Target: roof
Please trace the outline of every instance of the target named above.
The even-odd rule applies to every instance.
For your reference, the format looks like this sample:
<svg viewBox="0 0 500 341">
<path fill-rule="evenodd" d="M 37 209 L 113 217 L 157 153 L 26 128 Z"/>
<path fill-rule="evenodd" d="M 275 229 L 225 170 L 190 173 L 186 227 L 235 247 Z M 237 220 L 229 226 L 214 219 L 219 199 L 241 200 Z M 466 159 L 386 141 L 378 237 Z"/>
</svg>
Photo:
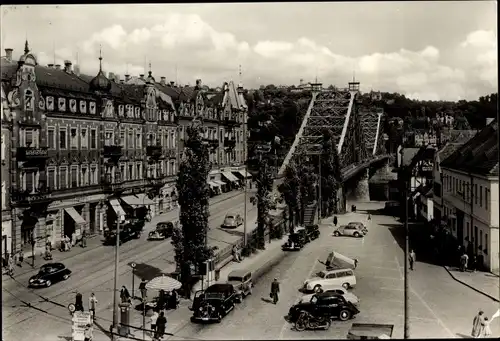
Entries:
<svg viewBox="0 0 500 341">
<path fill-rule="evenodd" d="M 459 148 L 465 143 L 446 143 L 445 146 L 438 151 L 439 160 L 444 160 L 451 155 Z"/>
<path fill-rule="evenodd" d="M 441 131 L 441 139 L 450 142 L 458 142 L 462 141 L 466 142 L 467 141 L 478 133 L 478 130 L 462 130 L 449 129 Z"/>
<path fill-rule="evenodd" d="M 483 175 L 498 175 L 499 160 L 498 159 L 498 140 L 497 136 L 498 124 L 497 120 L 495 120 L 487 126 L 466 143 L 455 151 L 444 160 L 441 161 L 441 166 L 452 169 Z"/>
<path fill-rule="evenodd" d="M 411 164 L 411 162 L 420 149 L 421 148 L 403 148 L 402 151 L 402 166 L 407 166 Z"/>
<path fill-rule="evenodd" d="M 231 284 L 227 283 L 218 283 L 210 286 L 204 291 L 207 293 L 213 293 L 222 292 L 230 290 L 233 290 L 234 288 Z"/>
<path fill-rule="evenodd" d="M 228 275 L 228 277 L 243 277 L 251 272 L 248 270 L 244 270 L 238 269 L 231 271 Z"/>
</svg>

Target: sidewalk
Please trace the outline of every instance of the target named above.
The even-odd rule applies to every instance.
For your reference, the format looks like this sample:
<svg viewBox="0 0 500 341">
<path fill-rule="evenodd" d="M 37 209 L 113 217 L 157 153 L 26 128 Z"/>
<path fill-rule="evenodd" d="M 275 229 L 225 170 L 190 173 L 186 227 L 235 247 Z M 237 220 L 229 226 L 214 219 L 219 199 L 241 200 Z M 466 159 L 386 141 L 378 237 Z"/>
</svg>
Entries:
<svg viewBox="0 0 500 341">
<path fill-rule="evenodd" d="M 488 297 L 497 302 L 499 302 L 500 280 L 499 276 L 491 273 L 485 272 L 475 272 L 471 271 L 463 272 L 459 271 L 456 267 L 443 266 L 453 279 L 477 292 L 478 292 Z"/>
</svg>

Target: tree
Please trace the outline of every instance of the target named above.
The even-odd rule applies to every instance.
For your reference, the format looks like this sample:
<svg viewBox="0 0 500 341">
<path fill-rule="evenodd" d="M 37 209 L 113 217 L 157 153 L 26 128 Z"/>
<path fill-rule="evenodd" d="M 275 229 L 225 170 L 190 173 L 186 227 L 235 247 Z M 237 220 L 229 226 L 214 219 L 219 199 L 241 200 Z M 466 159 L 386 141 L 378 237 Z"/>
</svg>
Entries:
<svg viewBox="0 0 500 341">
<path fill-rule="evenodd" d="M 207 147 L 202 141 L 203 126 L 200 119 L 195 118 L 191 126 L 187 127 L 187 138 L 185 145 L 184 157 L 180 163 L 176 187 L 179 195 L 179 200 L 180 211 L 179 220 L 182 227 L 182 249 L 181 280 L 186 291 L 190 292 L 193 274 L 191 272 L 192 267 L 197 270 L 203 262 L 213 256 L 213 250 L 206 247 L 206 235 L 208 231 L 209 203 L 209 186 L 207 183 L 207 179 L 211 166 L 209 160 L 209 152 Z M 180 248 L 176 249 L 179 253 Z"/>
<path fill-rule="evenodd" d="M 176 272 L 180 272 L 182 271 L 181 266 L 184 260 L 184 240 L 182 230 L 179 226 L 175 226 L 173 230 L 172 236 L 171 239 L 171 243 L 174 247 L 174 253 L 175 251 L 174 259 L 176 263 Z"/>
<path fill-rule="evenodd" d="M 283 182 L 278 188 L 287 206 L 288 210 L 288 220 L 290 232 L 292 232 L 294 227 L 298 222 L 300 214 L 300 179 L 297 172 L 297 168 L 296 164 L 292 161 L 286 168 L 284 172 L 284 178 Z"/>
<path fill-rule="evenodd" d="M 323 140 L 321 166 L 322 167 L 321 172 L 322 176 L 321 183 L 322 207 L 321 211 L 323 216 L 327 216 L 338 213 L 337 196 L 337 192 L 340 187 L 341 179 L 341 170 L 336 146 L 333 134 L 330 129 L 323 129 Z"/>
<path fill-rule="evenodd" d="M 271 194 L 273 183 L 273 178 L 269 170 L 267 158 L 263 158 L 260 163 L 260 166 L 258 170 L 256 182 L 257 182 L 257 209 L 258 213 L 257 220 L 257 240 L 256 244 L 257 248 L 261 249 L 265 249 L 265 228 L 267 223 L 269 210 L 270 210 L 272 202 Z"/>
<path fill-rule="evenodd" d="M 298 175 L 300 179 L 300 199 L 301 197 L 300 206 L 300 221 L 302 225 L 304 222 L 304 214 L 306 205 L 312 203 L 316 198 L 316 184 L 318 178 L 314 167 L 311 163 L 307 161 L 308 162 L 301 162 L 298 168 Z M 304 158 L 299 156 L 299 159 L 304 159 Z"/>
</svg>

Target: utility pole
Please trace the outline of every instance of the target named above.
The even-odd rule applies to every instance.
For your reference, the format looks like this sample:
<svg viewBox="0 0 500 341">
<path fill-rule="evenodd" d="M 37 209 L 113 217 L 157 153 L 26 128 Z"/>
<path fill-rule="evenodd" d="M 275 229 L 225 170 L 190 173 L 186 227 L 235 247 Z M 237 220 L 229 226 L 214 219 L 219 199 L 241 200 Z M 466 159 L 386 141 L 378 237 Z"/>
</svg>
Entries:
<svg viewBox="0 0 500 341">
<path fill-rule="evenodd" d="M 118 217 L 117 222 L 116 236 L 115 257 L 114 280 L 114 285 L 113 308 L 113 324 L 114 328 L 118 328 L 118 311 L 117 307 L 118 301 L 118 287 L 117 289 L 118 281 L 118 277 L 119 255 L 120 233 L 120 218 L 122 217 Z"/>
<path fill-rule="evenodd" d="M 248 159 L 247 138 L 247 124 L 245 121 L 243 125 L 244 151 L 244 155 L 246 159 L 245 162 L 245 166 L 244 171 L 245 169 L 244 184 L 244 231 L 243 246 L 246 247 L 247 245 L 247 194 L 248 196 L 247 189 L 247 185 L 248 163 Z M 241 69 L 240 71 L 240 78 L 241 76 Z"/>
<path fill-rule="evenodd" d="M 318 156 L 319 177 L 318 187 L 319 193 L 318 212 L 318 222 L 321 223 L 322 204 L 322 196 L 321 189 L 322 185 L 321 160 L 321 153 L 319 153 Z"/>
<path fill-rule="evenodd" d="M 409 240 L 408 207 L 408 189 L 409 185 L 408 180 L 409 174 L 405 168 L 405 175 L 404 183 L 405 187 L 404 191 L 405 203 L 405 238 L 404 261 L 404 323 L 404 339 L 410 339 L 409 313 L 409 290 L 410 292 L 408 275 L 409 271 Z"/>
</svg>

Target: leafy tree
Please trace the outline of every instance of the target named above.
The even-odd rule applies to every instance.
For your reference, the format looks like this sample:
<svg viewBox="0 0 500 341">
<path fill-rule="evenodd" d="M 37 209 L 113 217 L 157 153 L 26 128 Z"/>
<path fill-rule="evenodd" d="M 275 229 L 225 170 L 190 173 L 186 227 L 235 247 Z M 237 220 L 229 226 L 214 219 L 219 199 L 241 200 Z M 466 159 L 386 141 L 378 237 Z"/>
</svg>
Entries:
<svg viewBox="0 0 500 341">
<path fill-rule="evenodd" d="M 202 136 L 203 128 L 201 120 L 195 118 L 191 126 L 187 127 L 187 140 L 185 144 L 184 157 L 181 161 L 176 185 L 179 196 L 178 200 L 180 208 L 179 220 L 182 227 L 182 233 L 183 245 L 182 249 L 181 280 L 185 289 L 190 291 L 192 279 L 191 267 L 198 269 L 201 264 L 208 259 L 213 256 L 213 250 L 206 247 L 205 238 L 208 231 L 209 203 L 209 196 L 210 190 L 206 180 L 208 176 L 211 166 L 209 160 L 209 152 L 207 146 L 203 144 Z"/>
<path fill-rule="evenodd" d="M 323 129 L 323 145 L 321 161 L 321 172 L 322 176 L 321 183 L 322 209 L 321 211 L 324 217 L 338 212 L 337 197 L 337 192 L 341 185 L 341 170 L 336 146 L 333 134 L 330 129 Z"/>
<path fill-rule="evenodd" d="M 259 249 L 265 249 L 265 228 L 267 223 L 269 211 L 272 205 L 272 201 L 271 194 L 273 183 L 273 178 L 268 166 L 268 158 L 263 158 L 260 165 L 257 175 L 256 181 L 257 185 L 257 193 L 256 197 L 257 201 L 257 209 L 258 213 L 257 220 L 257 240 L 256 244 Z"/>
<path fill-rule="evenodd" d="M 304 214 L 306 206 L 311 203 L 317 198 L 316 193 L 316 185 L 318 177 L 315 171 L 315 167 L 309 162 L 301 162 L 298 168 L 298 173 L 300 180 L 300 187 L 301 209 L 300 220 L 302 225 L 304 222 Z"/>
<path fill-rule="evenodd" d="M 300 211 L 300 179 L 298 175 L 297 168 L 296 164 L 292 161 L 286 168 L 284 172 L 284 178 L 283 182 L 278 188 L 287 206 L 288 210 L 288 220 L 290 232 L 292 232 L 295 225 L 298 223 Z"/>
<path fill-rule="evenodd" d="M 174 247 L 174 253 L 175 251 L 174 259 L 176 263 L 176 271 L 180 273 L 182 271 L 181 266 L 183 264 L 184 258 L 184 241 L 182 228 L 178 226 L 175 226 L 173 230 L 172 236 L 171 239 L 171 243 Z"/>
</svg>

